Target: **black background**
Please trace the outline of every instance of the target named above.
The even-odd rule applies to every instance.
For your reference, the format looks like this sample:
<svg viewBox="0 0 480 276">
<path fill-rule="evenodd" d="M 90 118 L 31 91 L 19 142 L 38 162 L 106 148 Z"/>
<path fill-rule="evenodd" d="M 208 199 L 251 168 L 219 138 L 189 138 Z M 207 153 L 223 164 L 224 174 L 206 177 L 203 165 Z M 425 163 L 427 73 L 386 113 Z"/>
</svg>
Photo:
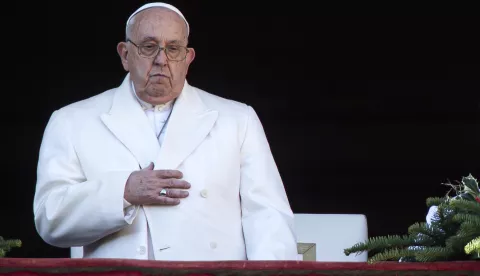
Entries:
<svg viewBox="0 0 480 276">
<path fill-rule="evenodd" d="M 341 12 L 296 1 L 293 5 L 246 5 L 242 0 L 213 5 L 211 1 L 166 1 L 177 6 L 185 15 L 191 26 L 190 46 L 195 48 L 197 55 L 188 76 L 190 84 L 220 96 L 243 102 L 253 106 L 261 118 L 295 213 L 351 213 L 367 215 L 370 236 L 405 233 L 409 224 L 425 220 L 427 196 L 443 196 L 448 190 L 442 183 L 460 179 L 470 173 L 480 178 L 478 114 L 480 99 L 480 70 L 478 36 L 479 18 L 464 16 L 401 16 L 384 13 L 361 12 L 350 5 Z M 20 238 L 24 247 L 11 251 L 10 257 L 68 257 L 68 250 L 51 247 L 42 241 L 36 232 L 33 221 L 33 200 L 39 146 L 47 120 L 55 109 L 119 85 L 125 75 L 116 52 L 116 44 L 124 38 L 125 21 L 131 13 L 147 1 L 37 2 L 33 5 L 17 3 L 16 14 L 5 12 L 3 51 L 2 98 L 2 176 L 0 208 L 3 215 L 0 225 L 0 234 L 5 238 Z"/>
</svg>

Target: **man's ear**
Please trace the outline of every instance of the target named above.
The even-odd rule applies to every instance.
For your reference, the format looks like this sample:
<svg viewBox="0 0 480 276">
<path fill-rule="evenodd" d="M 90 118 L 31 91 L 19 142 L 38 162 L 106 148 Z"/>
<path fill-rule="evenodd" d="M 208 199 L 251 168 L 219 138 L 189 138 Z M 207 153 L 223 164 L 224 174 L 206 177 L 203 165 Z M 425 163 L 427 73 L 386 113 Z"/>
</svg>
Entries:
<svg viewBox="0 0 480 276">
<path fill-rule="evenodd" d="M 196 54 L 194 48 L 188 48 L 189 52 L 187 54 L 186 61 L 187 65 L 187 69 L 188 68 L 195 58 Z"/>
<path fill-rule="evenodd" d="M 121 59 L 121 62 L 123 66 L 124 70 L 129 71 L 128 62 L 128 52 L 127 43 L 125 42 L 119 42 L 117 46 L 117 52 Z"/>
</svg>

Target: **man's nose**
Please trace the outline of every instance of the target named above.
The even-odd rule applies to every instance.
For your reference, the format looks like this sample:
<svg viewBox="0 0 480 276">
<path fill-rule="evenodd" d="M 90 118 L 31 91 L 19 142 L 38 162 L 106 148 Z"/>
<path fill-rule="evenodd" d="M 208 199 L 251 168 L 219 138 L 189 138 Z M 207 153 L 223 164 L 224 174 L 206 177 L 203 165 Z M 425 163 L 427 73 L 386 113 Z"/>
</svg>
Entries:
<svg viewBox="0 0 480 276">
<path fill-rule="evenodd" d="M 158 51 L 160 52 L 156 55 L 154 60 L 155 64 L 159 65 L 164 66 L 167 64 L 168 60 L 165 50 L 165 49 L 162 48 Z"/>
</svg>

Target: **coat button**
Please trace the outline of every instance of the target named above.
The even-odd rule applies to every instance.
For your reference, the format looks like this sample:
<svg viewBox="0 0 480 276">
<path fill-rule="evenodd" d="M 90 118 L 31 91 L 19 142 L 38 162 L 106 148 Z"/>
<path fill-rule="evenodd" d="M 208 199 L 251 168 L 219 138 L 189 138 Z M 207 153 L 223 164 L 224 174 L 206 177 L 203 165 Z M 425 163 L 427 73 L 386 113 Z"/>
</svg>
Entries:
<svg viewBox="0 0 480 276">
<path fill-rule="evenodd" d="M 203 198 L 207 198 L 208 196 L 208 190 L 206 189 L 202 189 L 200 193 Z"/>
<path fill-rule="evenodd" d="M 217 248 L 217 243 L 213 242 L 211 242 L 210 245 L 211 248 L 213 249 Z"/>
<path fill-rule="evenodd" d="M 146 247 L 144 246 L 139 246 L 137 250 L 138 254 L 143 255 L 146 253 Z"/>
</svg>

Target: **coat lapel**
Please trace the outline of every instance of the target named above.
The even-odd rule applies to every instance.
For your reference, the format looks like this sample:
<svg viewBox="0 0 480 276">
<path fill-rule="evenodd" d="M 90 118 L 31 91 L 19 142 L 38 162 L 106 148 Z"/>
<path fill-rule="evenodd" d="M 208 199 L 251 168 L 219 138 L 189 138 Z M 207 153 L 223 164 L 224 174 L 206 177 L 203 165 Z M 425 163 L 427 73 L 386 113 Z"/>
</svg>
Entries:
<svg viewBox="0 0 480 276">
<path fill-rule="evenodd" d="M 136 158 L 139 166 L 143 168 L 153 161 L 158 154 L 160 147 L 154 131 L 150 125 L 148 119 L 140 105 L 133 94 L 130 83 L 130 75 L 128 74 L 121 86 L 116 89 L 113 101 L 112 106 L 109 112 L 101 115 L 101 119 L 108 128 Z"/>
<path fill-rule="evenodd" d="M 217 111 L 207 108 L 202 101 L 195 88 L 191 87 L 186 81 L 182 92 L 175 102 L 169 121 L 166 127 L 165 137 L 158 155 L 155 162 L 155 167 L 159 169 L 177 169 L 179 165 L 183 162 L 208 135 L 217 119 L 218 115 Z"/>
</svg>

